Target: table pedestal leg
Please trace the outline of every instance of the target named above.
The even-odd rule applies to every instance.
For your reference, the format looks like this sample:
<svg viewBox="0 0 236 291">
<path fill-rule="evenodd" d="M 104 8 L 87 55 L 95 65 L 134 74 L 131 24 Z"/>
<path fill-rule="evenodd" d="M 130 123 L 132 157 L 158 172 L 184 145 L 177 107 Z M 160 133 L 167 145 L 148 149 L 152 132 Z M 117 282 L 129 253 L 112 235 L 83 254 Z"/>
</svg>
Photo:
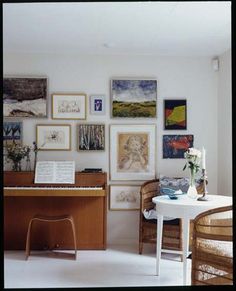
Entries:
<svg viewBox="0 0 236 291">
<path fill-rule="evenodd" d="M 156 274 L 159 275 L 160 273 L 160 261 L 161 257 L 162 241 L 163 222 L 163 215 L 159 215 L 158 213 L 157 218 L 157 234 L 156 251 Z"/>
<path fill-rule="evenodd" d="M 189 220 L 184 218 L 182 221 L 183 221 L 183 284 L 186 285 L 187 281 L 187 259 L 189 248 Z"/>
</svg>

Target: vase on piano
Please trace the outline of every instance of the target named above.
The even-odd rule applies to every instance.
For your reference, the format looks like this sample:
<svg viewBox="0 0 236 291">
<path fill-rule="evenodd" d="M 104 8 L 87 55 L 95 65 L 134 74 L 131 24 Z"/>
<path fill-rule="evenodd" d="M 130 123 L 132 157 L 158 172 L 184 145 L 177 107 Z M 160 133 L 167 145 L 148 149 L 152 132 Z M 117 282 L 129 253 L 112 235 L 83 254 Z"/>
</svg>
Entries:
<svg viewBox="0 0 236 291">
<path fill-rule="evenodd" d="M 21 165 L 21 161 L 13 161 L 12 171 L 21 171 L 22 170 Z"/>
</svg>

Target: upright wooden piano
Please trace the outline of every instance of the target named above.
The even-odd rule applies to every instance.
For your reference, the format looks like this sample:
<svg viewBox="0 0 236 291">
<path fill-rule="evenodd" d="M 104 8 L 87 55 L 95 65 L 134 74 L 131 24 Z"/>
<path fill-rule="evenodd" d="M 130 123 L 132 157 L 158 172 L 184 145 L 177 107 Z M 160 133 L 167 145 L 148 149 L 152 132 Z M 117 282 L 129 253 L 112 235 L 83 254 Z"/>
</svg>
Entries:
<svg viewBox="0 0 236 291">
<path fill-rule="evenodd" d="M 70 214 L 73 216 L 75 223 L 78 249 L 91 250 L 106 249 L 107 201 L 107 175 L 105 172 L 101 173 L 91 173 L 75 172 L 75 184 L 71 185 L 53 184 L 49 185 L 43 184 L 34 184 L 34 172 L 16 172 L 6 171 L 4 174 L 4 250 L 24 250 L 25 248 L 27 229 L 29 221 L 35 214 L 54 215 Z M 31 242 L 31 249 L 39 250 L 42 249 L 73 249 L 73 239 L 70 229 L 66 224 L 56 222 L 42 225 L 43 222 L 35 222 L 32 233 Z"/>
</svg>

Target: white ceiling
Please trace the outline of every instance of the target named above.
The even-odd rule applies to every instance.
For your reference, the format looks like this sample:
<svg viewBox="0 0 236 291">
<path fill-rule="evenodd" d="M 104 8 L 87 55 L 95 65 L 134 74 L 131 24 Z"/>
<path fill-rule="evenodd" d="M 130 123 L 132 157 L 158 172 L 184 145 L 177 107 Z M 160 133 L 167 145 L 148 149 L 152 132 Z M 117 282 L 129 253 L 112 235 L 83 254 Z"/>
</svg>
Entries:
<svg viewBox="0 0 236 291">
<path fill-rule="evenodd" d="M 223 53 L 231 47 L 231 1 L 173 2 L 147 1 L 139 1 L 135 2 L 90 2 L 84 3 L 80 2 L 60 3 L 3 3 L 3 48 L 4 52 L 68 53 L 109 54 L 146 54 L 182 56 L 217 56 Z"/>
</svg>

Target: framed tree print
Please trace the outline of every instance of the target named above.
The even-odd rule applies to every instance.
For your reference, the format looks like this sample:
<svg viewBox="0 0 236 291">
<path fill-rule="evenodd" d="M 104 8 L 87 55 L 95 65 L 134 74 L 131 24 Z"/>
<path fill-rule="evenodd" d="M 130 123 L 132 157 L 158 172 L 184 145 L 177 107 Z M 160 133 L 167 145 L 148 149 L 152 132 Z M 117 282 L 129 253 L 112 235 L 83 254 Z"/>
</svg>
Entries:
<svg viewBox="0 0 236 291">
<path fill-rule="evenodd" d="M 39 150 L 71 150 L 71 125 L 67 124 L 40 124 L 36 125 L 36 140 L 37 146 Z"/>
<path fill-rule="evenodd" d="M 79 124 L 77 127 L 77 139 L 78 151 L 101 151 L 105 150 L 105 125 L 103 124 Z"/>
<path fill-rule="evenodd" d="M 155 132 L 156 128 L 155 125 L 150 124 L 148 125 L 125 125 L 121 124 L 119 125 L 110 125 L 110 176 L 111 180 L 146 180 L 151 179 L 155 177 Z"/>
<path fill-rule="evenodd" d="M 187 129 L 187 112 L 186 108 L 187 104 L 186 105 L 186 100 L 183 99 L 179 100 L 181 99 L 170 100 L 166 99 L 165 101 L 164 99 L 164 129 L 167 130 L 183 130 Z"/>
</svg>

